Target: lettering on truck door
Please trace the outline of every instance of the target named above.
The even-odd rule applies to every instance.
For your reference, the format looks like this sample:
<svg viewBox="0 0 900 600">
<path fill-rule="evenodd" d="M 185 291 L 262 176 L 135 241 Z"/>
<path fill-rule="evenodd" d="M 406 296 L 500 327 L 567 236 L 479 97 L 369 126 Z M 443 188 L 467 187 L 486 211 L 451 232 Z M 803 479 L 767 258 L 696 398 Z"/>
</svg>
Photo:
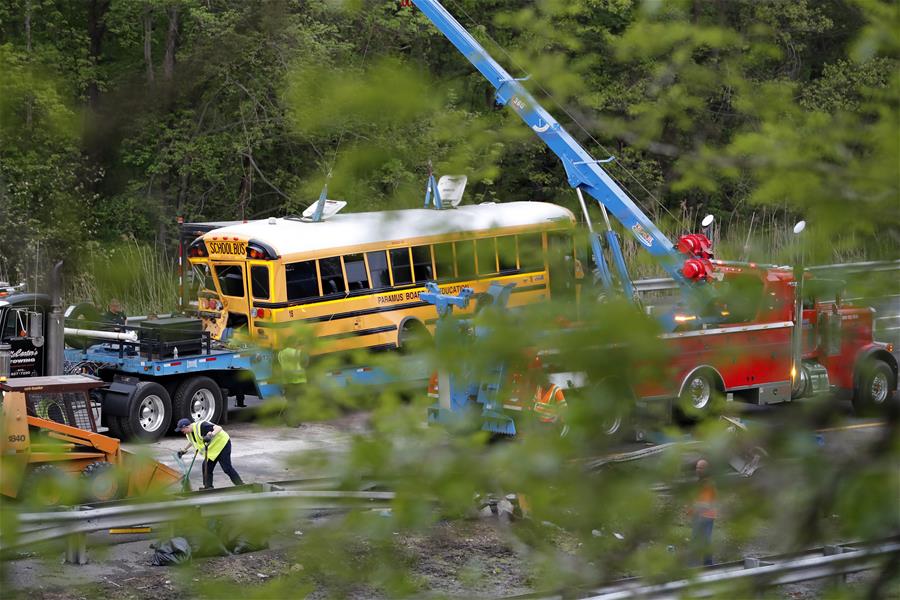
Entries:
<svg viewBox="0 0 900 600">
<path fill-rule="evenodd" d="M 2 342 L 10 345 L 11 353 L 10 377 L 23 377 L 38 376 L 43 374 L 44 353 L 43 344 L 36 346 L 34 342 L 28 335 L 31 318 L 43 318 L 41 307 L 36 307 L 38 312 L 31 312 L 24 308 L 13 308 L 8 311 L 2 327 Z"/>
</svg>

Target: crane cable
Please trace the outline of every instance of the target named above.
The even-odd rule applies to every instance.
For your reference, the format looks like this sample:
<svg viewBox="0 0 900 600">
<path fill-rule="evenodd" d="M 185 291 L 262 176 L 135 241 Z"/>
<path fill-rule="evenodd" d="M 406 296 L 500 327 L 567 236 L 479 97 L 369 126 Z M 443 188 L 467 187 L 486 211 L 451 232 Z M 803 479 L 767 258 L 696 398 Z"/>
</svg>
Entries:
<svg viewBox="0 0 900 600">
<path fill-rule="evenodd" d="M 559 102 L 552 93 L 542 86 L 540 82 L 536 82 L 537 87 L 597 146 L 610 157 L 612 153 L 591 134 L 584 125 Z M 475 26 L 482 29 L 487 39 L 491 41 L 519 72 L 527 71 L 519 65 L 506 49 L 489 34 L 486 28 L 468 14 L 466 10 L 455 0 L 447 0 L 457 9 Z M 616 160 L 615 164 L 620 168 L 658 205 L 674 220 L 679 223 L 683 220 L 677 218 L 653 193 L 649 191 L 633 173 L 620 162 Z M 643 204 L 626 187 L 621 180 L 611 173 L 607 173 L 636 204 Z"/>
</svg>

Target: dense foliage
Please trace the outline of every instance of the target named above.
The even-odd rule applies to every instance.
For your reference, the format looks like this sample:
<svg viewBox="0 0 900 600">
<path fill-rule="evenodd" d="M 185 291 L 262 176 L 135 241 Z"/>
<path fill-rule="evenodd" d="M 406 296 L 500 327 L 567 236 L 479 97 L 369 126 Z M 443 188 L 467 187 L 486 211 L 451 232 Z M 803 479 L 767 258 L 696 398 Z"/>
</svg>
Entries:
<svg viewBox="0 0 900 600">
<path fill-rule="evenodd" d="M 165 275 L 148 263 L 148 246 L 165 257 L 176 234 L 176 221 L 240 219 L 302 211 L 327 181 L 331 197 L 348 199 L 353 210 L 418 206 L 428 171 L 469 174 L 468 201 L 548 200 L 574 204 L 560 164 L 508 110 L 495 110 L 490 87 L 417 10 L 395 1 L 213 0 L 0 0 L 0 279 L 41 271 L 49 257 L 65 256 L 118 296 Z M 523 368 L 527 349 L 552 348 L 569 371 L 585 374 L 591 387 L 568 405 L 569 434 L 537 424 L 513 443 L 496 443 L 482 432 L 423 427 L 428 399 L 422 393 L 405 403 L 396 393 L 347 395 L 323 385 L 309 385 L 283 403 L 266 402 L 258 416 L 277 426 L 334 416 L 346 408 L 371 410 L 370 429 L 349 441 L 341 452 L 309 451 L 296 458 L 304 473 L 329 475 L 341 489 L 358 489 L 362 479 L 381 483 L 398 493 L 388 512 L 359 511 L 320 520 L 283 550 L 299 565 L 256 587 L 206 579 L 186 569 L 178 582 L 186 595 L 286 597 L 313 590 L 335 596 L 423 596 L 431 585 L 416 572 L 433 546 L 417 554 L 406 543 L 475 512 L 477 500 L 517 493 L 531 518 L 499 528 L 507 550 L 529 575 L 522 588 L 548 591 L 636 574 L 660 581 L 675 579 L 696 563 L 685 509 L 696 493 L 689 465 L 701 454 L 709 458 L 722 495 L 722 520 L 716 527 L 717 559 L 740 559 L 748 548 L 757 554 L 894 534 L 900 529 L 897 404 L 881 416 L 887 422 L 848 450 L 821 433 L 842 423 L 848 412 L 829 396 L 806 401 L 745 432 L 718 418 L 705 419 L 689 430 L 698 445 L 679 445 L 654 461 L 590 469 L 585 464 L 612 451 L 619 440 L 602 428 L 614 416 L 634 417 L 629 384 L 664 374 L 668 360 L 656 325 L 620 300 L 580 305 L 580 327 L 553 331 L 576 308 L 562 300 L 511 313 L 484 311 L 475 323 L 489 333 L 476 345 L 464 336 L 424 354 L 434 365 Z M 526 84 L 598 158 L 615 157 L 608 169 L 670 235 L 693 229 L 707 211 L 717 214 L 725 255 L 783 261 L 794 251 L 785 226 L 800 216 L 808 220 L 806 253 L 817 263 L 848 256 L 896 258 L 900 241 L 900 68 L 900 31 L 896 4 L 871 0 L 634 1 L 630 0 L 447 0 L 447 6 L 516 77 L 532 75 Z M 248 530 L 294 534 L 298 520 L 287 504 L 283 510 L 249 510 L 231 519 Z M 762 448 L 766 457 L 761 477 L 735 478 L 732 460 Z M 898 572 L 896 559 L 863 583 L 872 597 L 881 597 Z M 331 356 L 309 367 L 309 381 L 320 382 L 346 358 Z M 682 440 L 688 430 L 655 420 L 647 428 L 669 440 Z M 397 371 L 409 368 L 408 354 L 365 356 Z M 896 284 L 865 273 L 868 294 L 895 292 Z M 494 577 L 474 555 L 469 561 L 476 580 Z M 740 587 L 718 590 L 720 596 L 748 597 L 757 591 Z M 138 276 L 121 277 L 122 265 L 143 263 Z M 854 597 L 861 588 L 834 587 L 833 597 Z M 191 512 L 180 531 L 206 527 Z M 459 593 L 469 597 L 484 590 L 475 585 Z"/>
<path fill-rule="evenodd" d="M 72 257 L 92 242 L 136 240 L 170 253 L 179 215 L 187 220 L 241 219 L 300 211 L 329 177 L 331 196 L 346 198 L 355 210 L 418 205 L 430 162 L 438 173 L 465 172 L 470 176 L 469 201 L 534 199 L 573 202 L 560 164 L 508 111 L 495 111 L 489 86 L 418 11 L 395 2 L 336 2 L 197 0 L 5 0 L 0 6 L 0 155 L 1 275 L 24 276 L 35 255 Z M 447 4 L 515 76 L 531 75 L 532 90 L 599 157 L 616 156 L 608 168 L 673 235 L 695 227 L 698 215 L 714 211 L 725 229 L 768 232 L 799 215 L 820 223 L 818 234 L 851 254 L 878 254 L 896 246 L 897 207 L 897 8 L 890 3 L 845 1 L 638 2 L 605 0 L 518 2 L 456 0 Z"/>
</svg>

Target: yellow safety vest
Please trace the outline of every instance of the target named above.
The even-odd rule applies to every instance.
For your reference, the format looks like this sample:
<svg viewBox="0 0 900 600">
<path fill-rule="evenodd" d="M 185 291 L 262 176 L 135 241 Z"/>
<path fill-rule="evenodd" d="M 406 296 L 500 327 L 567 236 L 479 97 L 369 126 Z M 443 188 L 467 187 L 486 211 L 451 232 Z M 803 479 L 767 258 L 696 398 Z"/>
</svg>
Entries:
<svg viewBox="0 0 900 600">
<path fill-rule="evenodd" d="M 283 383 L 290 384 L 302 384 L 307 382 L 306 373 L 303 363 L 303 355 L 302 351 L 292 348 L 285 348 L 278 353 L 277 357 L 281 372 Z"/>
<path fill-rule="evenodd" d="M 220 432 L 214 435 L 211 441 L 205 451 L 205 457 L 210 460 L 215 460 L 228 442 L 230 438 L 228 434 L 224 430 L 220 430 Z M 192 423 L 191 432 L 186 436 L 193 446 L 200 452 L 204 452 L 205 443 L 200 430 L 201 421 Z"/>
</svg>

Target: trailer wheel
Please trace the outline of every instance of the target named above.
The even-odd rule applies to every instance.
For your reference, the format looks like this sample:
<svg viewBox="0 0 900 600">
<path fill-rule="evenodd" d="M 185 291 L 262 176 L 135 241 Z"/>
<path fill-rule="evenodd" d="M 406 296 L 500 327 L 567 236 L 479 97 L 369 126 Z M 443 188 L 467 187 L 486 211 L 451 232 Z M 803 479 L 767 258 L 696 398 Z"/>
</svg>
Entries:
<svg viewBox="0 0 900 600">
<path fill-rule="evenodd" d="M 886 411 L 896 388 L 893 370 L 883 361 L 875 359 L 868 362 L 862 366 L 857 388 L 854 391 L 853 401 L 854 409 L 861 414 L 872 414 Z"/>
<path fill-rule="evenodd" d="M 52 464 L 42 464 L 31 469 L 24 478 L 19 496 L 28 503 L 42 507 L 47 507 L 62 504 L 71 494 L 70 478 L 58 467 Z"/>
<path fill-rule="evenodd" d="M 111 463 L 100 461 L 96 461 L 85 467 L 82 471 L 82 478 L 84 486 L 85 496 L 88 501 L 108 501 L 122 498 L 126 491 L 126 484 L 116 466 Z"/>
<path fill-rule="evenodd" d="M 192 421 L 207 421 L 211 423 L 219 423 L 224 413 L 225 407 L 222 391 L 215 381 L 207 377 L 192 377 L 181 383 L 176 390 L 173 399 L 174 414 L 179 418 L 187 418 Z"/>
<path fill-rule="evenodd" d="M 153 442 L 164 436 L 170 425 L 172 418 L 172 404 L 168 393 L 163 386 L 155 382 L 141 381 L 137 385 L 130 401 L 127 417 L 121 417 L 119 421 L 126 439 L 144 442 Z"/>
<path fill-rule="evenodd" d="M 721 407 L 722 396 L 719 385 L 718 377 L 711 370 L 701 369 L 690 374 L 684 383 L 675 408 L 675 416 L 677 420 L 683 423 L 695 422 L 716 413 Z"/>
</svg>

